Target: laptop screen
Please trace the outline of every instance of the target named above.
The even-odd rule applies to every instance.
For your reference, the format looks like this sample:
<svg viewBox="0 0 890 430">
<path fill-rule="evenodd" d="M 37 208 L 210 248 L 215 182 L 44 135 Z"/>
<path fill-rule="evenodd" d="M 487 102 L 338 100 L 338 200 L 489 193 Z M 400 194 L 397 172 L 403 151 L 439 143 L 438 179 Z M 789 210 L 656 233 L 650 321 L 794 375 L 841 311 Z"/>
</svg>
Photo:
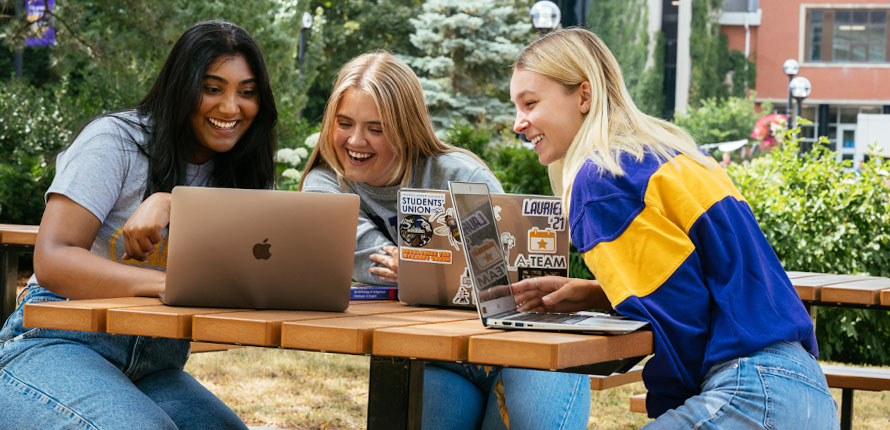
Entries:
<svg viewBox="0 0 890 430">
<path fill-rule="evenodd" d="M 511 289 L 503 248 L 500 242 L 499 235 L 487 185 L 480 183 L 449 182 L 450 188 L 461 235 L 461 239 L 465 245 L 465 254 L 478 304 L 478 308 L 483 318 L 507 312 L 516 308 Z"/>
</svg>

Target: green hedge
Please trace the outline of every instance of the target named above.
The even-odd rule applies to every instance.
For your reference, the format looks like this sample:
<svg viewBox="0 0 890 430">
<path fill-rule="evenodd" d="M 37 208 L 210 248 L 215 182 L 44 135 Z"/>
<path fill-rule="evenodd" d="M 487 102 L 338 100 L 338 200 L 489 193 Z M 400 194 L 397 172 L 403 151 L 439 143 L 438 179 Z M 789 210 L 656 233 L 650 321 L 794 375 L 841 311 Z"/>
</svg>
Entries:
<svg viewBox="0 0 890 430">
<path fill-rule="evenodd" d="M 801 157 L 796 143 L 788 143 L 748 163 L 729 165 L 728 172 L 752 208 L 765 234 L 786 270 L 883 276 L 890 276 L 890 165 L 876 157 L 853 170 L 849 161 L 841 163 L 835 153 L 820 145 L 812 152 Z M 822 359 L 837 361 L 888 365 L 890 360 L 890 312 L 822 307 L 814 307 L 817 333 Z"/>
</svg>

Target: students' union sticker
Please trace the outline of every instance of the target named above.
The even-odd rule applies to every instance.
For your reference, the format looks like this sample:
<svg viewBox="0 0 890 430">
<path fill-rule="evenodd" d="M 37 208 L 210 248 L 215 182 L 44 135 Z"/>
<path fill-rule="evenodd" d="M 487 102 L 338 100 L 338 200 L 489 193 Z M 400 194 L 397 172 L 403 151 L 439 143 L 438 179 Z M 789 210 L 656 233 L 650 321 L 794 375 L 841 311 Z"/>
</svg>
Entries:
<svg viewBox="0 0 890 430">
<path fill-rule="evenodd" d="M 399 230 L 402 240 L 412 247 L 422 247 L 429 243 L 433 234 L 433 230 L 429 221 L 424 217 L 420 215 L 407 215 L 402 221 L 399 226 Z"/>
</svg>

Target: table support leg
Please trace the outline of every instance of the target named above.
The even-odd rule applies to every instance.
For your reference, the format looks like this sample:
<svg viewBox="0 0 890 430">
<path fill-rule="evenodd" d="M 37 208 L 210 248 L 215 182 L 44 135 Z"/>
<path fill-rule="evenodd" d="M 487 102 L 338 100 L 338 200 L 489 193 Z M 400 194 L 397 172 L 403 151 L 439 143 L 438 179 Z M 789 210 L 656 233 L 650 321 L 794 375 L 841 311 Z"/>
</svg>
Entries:
<svg viewBox="0 0 890 430">
<path fill-rule="evenodd" d="M 854 389 L 844 388 L 842 391 L 841 416 L 840 421 L 840 426 L 841 430 L 851 430 L 852 426 L 852 421 L 854 397 Z"/>
<path fill-rule="evenodd" d="M 424 361 L 401 358 L 372 356 L 370 364 L 369 398 L 368 403 L 368 430 L 398 429 L 417 430 L 421 429 Z"/>
<path fill-rule="evenodd" d="M 5 245 L 0 245 L 0 276 L 0 307 L 0 327 L 15 309 L 16 290 L 18 271 L 18 252 L 14 249 Z"/>
</svg>

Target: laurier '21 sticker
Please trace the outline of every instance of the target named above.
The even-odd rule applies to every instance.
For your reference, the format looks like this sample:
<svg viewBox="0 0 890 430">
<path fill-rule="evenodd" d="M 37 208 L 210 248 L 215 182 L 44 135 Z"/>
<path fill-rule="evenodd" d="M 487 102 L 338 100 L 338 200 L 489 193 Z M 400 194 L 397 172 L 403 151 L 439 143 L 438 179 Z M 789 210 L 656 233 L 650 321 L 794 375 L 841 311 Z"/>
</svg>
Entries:
<svg viewBox="0 0 890 430">
<path fill-rule="evenodd" d="M 433 230 L 431 225 L 425 217 L 418 215 L 407 215 L 402 221 L 399 226 L 400 237 L 405 241 L 407 245 L 414 247 L 422 247 L 429 243 L 433 234 Z"/>
</svg>

